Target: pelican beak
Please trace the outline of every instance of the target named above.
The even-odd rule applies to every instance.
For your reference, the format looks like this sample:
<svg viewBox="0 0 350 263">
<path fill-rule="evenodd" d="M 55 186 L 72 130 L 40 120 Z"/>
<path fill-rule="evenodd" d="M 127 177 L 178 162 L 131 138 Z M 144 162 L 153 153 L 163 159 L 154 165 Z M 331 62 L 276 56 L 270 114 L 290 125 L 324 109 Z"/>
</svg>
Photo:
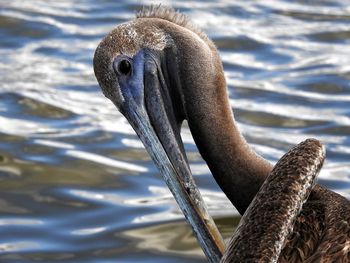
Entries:
<svg viewBox="0 0 350 263">
<path fill-rule="evenodd" d="M 169 81 L 167 76 L 174 72 L 164 72 L 168 67 L 165 62 L 165 55 L 164 51 L 156 51 L 147 49 L 143 49 L 133 57 L 133 71 L 128 82 L 123 83 L 119 83 L 125 101 L 122 105 L 118 105 L 119 109 L 128 120 L 137 134 L 160 171 L 167 185 L 171 191 L 183 213 L 192 227 L 195 234 L 204 252 L 211 262 L 219 262 L 225 248 L 223 240 L 213 220 L 208 212 L 198 189 L 194 181 L 188 164 L 180 134 L 180 128 L 176 121 L 171 99 L 169 95 Z"/>
</svg>

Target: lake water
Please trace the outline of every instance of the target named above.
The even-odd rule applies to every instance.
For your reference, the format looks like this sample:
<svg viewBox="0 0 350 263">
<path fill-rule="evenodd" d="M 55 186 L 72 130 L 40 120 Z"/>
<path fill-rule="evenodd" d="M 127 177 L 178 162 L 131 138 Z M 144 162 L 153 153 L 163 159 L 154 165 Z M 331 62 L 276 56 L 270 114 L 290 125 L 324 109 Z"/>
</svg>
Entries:
<svg viewBox="0 0 350 263">
<path fill-rule="evenodd" d="M 0 0 L 0 257 L 1 262 L 205 262 L 205 258 L 175 202 L 150 158 L 128 123 L 108 100 L 103 97 L 95 79 L 92 66 L 93 53 L 100 39 L 117 24 L 133 18 L 136 11 L 152 1 L 78 0 L 45 1 L 41 0 Z M 161 1 L 185 13 L 216 42 L 223 60 L 232 105 L 241 130 L 254 149 L 272 162 L 276 162 L 290 147 L 308 137 L 317 137 L 327 146 L 327 159 L 318 182 L 350 198 L 350 4 L 349 0 L 261 1 Z M 189 130 L 185 126 L 183 136 L 193 172 L 210 210 L 225 237 L 230 236 L 239 219 L 238 214 L 217 186 L 193 143 Z"/>
</svg>

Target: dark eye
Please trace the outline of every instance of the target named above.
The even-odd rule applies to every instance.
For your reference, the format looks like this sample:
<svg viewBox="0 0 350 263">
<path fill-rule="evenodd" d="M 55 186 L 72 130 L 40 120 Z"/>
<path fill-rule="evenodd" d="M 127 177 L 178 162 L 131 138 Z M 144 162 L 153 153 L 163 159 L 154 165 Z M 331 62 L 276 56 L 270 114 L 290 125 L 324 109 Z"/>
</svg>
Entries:
<svg viewBox="0 0 350 263">
<path fill-rule="evenodd" d="M 124 59 L 125 60 L 121 60 L 118 65 L 118 70 L 121 74 L 126 75 L 130 73 L 131 69 L 131 64 L 128 60 Z"/>
</svg>

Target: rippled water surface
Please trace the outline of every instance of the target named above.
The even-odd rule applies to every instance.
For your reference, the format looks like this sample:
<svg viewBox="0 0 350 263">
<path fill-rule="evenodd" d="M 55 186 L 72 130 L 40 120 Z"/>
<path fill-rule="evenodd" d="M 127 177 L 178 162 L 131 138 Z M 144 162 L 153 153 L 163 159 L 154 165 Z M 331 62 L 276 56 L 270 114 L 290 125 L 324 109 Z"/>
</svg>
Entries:
<svg viewBox="0 0 350 263">
<path fill-rule="evenodd" d="M 101 38 L 117 24 L 129 20 L 147 1 L 72 0 L 46 1 L 0 0 L 0 257 L 0 262 L 205 262 L 205 258 L 171 195 L 151 160 L 127 122 L 101 93 L 93 74 L 92 61 L 94 50 Z M 250 144 L 266 158 L 274 162 L 293 145 L 308 137 L 320 138 L 327 147 L 327 161 L 319 177 L 320 183 L 350 198 L 350 5 L 349 1 L 223 1 L 193 1 L 166 2 L 185 13 L 216 42 L 223 60 L 232 105 L 240 128 Z M 211 212 L 225 236 L 229 236 L 240 217 L 216 185 L 208 169 L 198 153 L 188 129 L 184 127 L 183 135 L 193 172 Z"/>
</svg>

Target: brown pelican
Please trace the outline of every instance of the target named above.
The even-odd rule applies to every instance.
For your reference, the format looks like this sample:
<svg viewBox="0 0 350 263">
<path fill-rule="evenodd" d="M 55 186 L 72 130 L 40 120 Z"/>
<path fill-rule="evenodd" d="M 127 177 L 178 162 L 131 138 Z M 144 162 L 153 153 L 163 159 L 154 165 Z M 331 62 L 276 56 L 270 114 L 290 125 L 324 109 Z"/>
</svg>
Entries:
<svg viewBox="0 0 350 263">
<path fill-rule="evenodd" d="M 188 221 L 191 225 L 204 252 L 211 262 L 218 262 L 225 250 L 223 240 L 207 210 L 191 175 L 180 134 L 181 123 L 186 119 L 200 153 L 208 165 L 215 179 L 225 194 L 242 215 L 247 210 L 225 253 L 223 261 L 236 262 L 310 262 L 350 262 L 350 204 L 345 198 L 319 185 L 312 186 L 312 182 L 322 164 L 324 155 L 322 146 L 315 140 L 308 140 L 292 150 L 283 157 L 274 169 L 270 163 L 252 151 L 240 133 L 235 122 L 228 98 L 222 64 L 217 49 L 210 39 L 183 15 L 169 8 L 159 6 L 143 10 L 130 22 L 119 25 L 102 40 L 95 52 L 94 63 L 95 74 L 105 96 L 111 100 L 131 124 L 156 164 Z M 300 206 L 307 200 L 300 213 Z"/>
</svg>

